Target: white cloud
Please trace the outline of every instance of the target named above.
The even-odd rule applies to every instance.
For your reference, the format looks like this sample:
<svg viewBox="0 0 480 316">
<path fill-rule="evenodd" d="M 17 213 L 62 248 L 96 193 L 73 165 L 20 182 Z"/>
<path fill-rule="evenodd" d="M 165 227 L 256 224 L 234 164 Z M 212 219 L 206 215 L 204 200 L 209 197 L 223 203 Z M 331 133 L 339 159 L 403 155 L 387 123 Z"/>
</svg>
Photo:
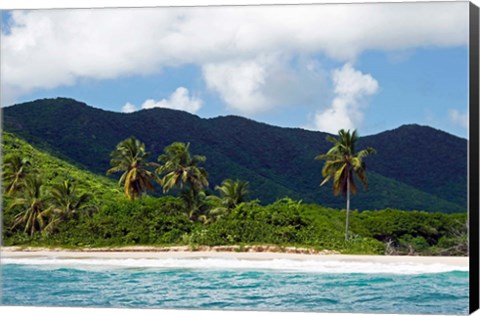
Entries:
<svg viewBox="0 0 480 316">
<path fill-rule="evenodd" d="M 137 111 L 137 107 L 135 105 L 128 102 L 122 107 L 122 112 L 125 113 L 131 113 Z"/>
<path fill-rule="evenodd" d="M 169 97 L 168 99 L 164 99 L 157 101 L 150 99 L 146 100 L 141 106 L 142 109 L 162 108 L 166 108 L 185 111 L 192 113 L 196 113 L 200 109 L 202 105 L 202 100 L 194 96 L 190 96 L 188 89 L 182 87 L 178 87 Z M 128 113 L 136 111 L 138 107 L 128 102 L 122 107 L 122 112 Z"/>
<path fill-rule="evenodd" d="M 316 105 L 324 98 L 326 75 L 321 67 L 313 60 L 306 58 L 299 60 L 293 65 L 288 56 L 284 56 L 280 54 L 274 54 L 247 60 L 238 60 L 207 64 L 203 68 L 203 75 L 208 88 L 218 93 L 227 106 L 233 111 L 251 115 L 263 112 L 274 107 L 309 105 Z"/>
<path fill-rule="evenodd" d="M 80 79 L 110 79 L 125 76 L 157 73 L 164 67 L 194 64 L 201 66 L 210 85 L 229 106 L 245 110 L 272 103 L 272 87 L 269 80 L 282 68 L 287 74 L 291 70 L 286 63 L 290 58 L 277 58 L 277 63 L 269 64 L 269 58 L 259 60 L 257 56 L 273 56 L 281 52 L 286 57 L 305 56 L 321 53 L 340 61 L 351 62 L 363 51 L 368 49 L 394 51 L 427 46 L 450 46 L 467 45 L 468 38 L 468 3 L 438 3 L 360 4 L 345 5 L 220 7 L 124 9 L 13 11 L 8 33 L 2 31 L 1 43 L 3 91 L 14 91 L 18 96 L 36 89 L 47 89 L 74 84 Z M 216 81 L 229 69 L 238 70 L 241 64 L 247 68 L 240 73 L 248 82 L 244 85 L 234 78 L 225 83 Z M 236 97 L 240 91 L 246 91 L 248 95 Z M 306 93 L 301 88 L 296 93 Z"/>
<path fill-rule="evenodd" d="M 469 118 L 467 113 L 461 113 L 461 112 L 457 110 L 452 109 L 450 110 L 449 111 L 449 118 L 451 122 L 462 127 L 466 129 L 468 129 L 469 123 Z"/>
<path fill-rule="evenodd" d="M 362 124 L 364 115 L 363 114 L 364 107 L 362 102 L 365 97 L 373 95 L 378 92 L 379 84 L 370 74 L 366 74 L 354 69 L 350 63 L 346 63 L 343 67 L 333 71 L 332 75 L 333 79 L 335 96 L 329 108 L 325 110 L 317 112 L 314 119 L 315 126 L 318 130 L 331 133 L 336 133 L 341 129 L 353 129 L 357 128 Z"/>
<path fill-rule="evenodd" d="M 246 61 L 244 62 L 229 62 L 213 64 L 208 64 L 203 67 L 204 77 L 209 88 L 219 93 L 227 105 L 236 110 L 246 113 L 253 113 L 269 107 L 268 103 L 264 95 L 261 90 L 265 84 L 266 74 L 265 68 L 262 64 L 252 61 Z"/>
</svg>

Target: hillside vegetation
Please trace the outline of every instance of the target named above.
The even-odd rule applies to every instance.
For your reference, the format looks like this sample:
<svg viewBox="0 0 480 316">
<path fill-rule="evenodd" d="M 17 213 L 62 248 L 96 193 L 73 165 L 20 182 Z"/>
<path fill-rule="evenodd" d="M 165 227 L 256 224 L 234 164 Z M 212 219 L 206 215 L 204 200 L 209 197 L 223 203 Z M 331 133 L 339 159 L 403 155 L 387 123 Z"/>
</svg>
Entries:
<svg viewBox="0 0 480 316">
<path fill-rule="evenodd" d="M 38 168 L 43 178 L 46 183 L 54 183 L 62 181 L 66 179 L 71 179 L 75 181 L 80 188 L 94 193 L 97 199 L 105 199 L 122 197 L 121 189 L 114 180 L 110 179 L 105 176 L 101 176 L 57 157 L 48 151 L 38 149 L 28 143 L 24 140 L 11 133 L 2 132 L 2 154 L 4 159 L 11 155 L 18 155 L 29 160 L 34 166 Z"/>
<path fill-rule="evenodd" d="M 166 146 L 176 141 L 190 143 L 192 151 L 207 156 L 205 167 L 209 172 L 210 190 L 227 178 L 250 181 L 251 199 L 259 199 L 264 206 L 286 196 L 309 203 L 318 203 L 329 207 L 342 208 L 344 202 L 342 197 L 334 197 L 329 186 L 320 187 L 322 163 L 314 160 L 315 156 L 327 150 L 330 145 L 325 140 L 326 133 L 271 126 L 240 117 L 232 116 L 204 119 L 184 112 L 166 109 L 144 110 L 128 114 L 110 112 L 97 109 L 71 99 L 59 98 L 39 100 L 4 108 L 4 129 L 20 136 L 36 146 L 101 175 L 109 168 L 110 153 L 120 141 L 134 135 L 143 141 L 152 157 L 157 157 Z M 467 144 L 466 140 L 426 126 L 406 125 L 397 129 L 360 138 L 359 147 L 371 146 L 377 149 L 377 154 L 365 159 L 368 171 L 370 190 L 359 194 L 352 199 L 352 206 L 359 210 L 394 208 L 450 213 L 467 211 Z"/>
<path fill-rule="evenodd" d="M 199 246 L 269 244 L 335 250 L 344 253 L 451 255 L 467 255 L 467 213 L 452 214 L 432 213 L 391 209 L 373 211 L 353 212 L 350 225 L 351 237 L 347 242 L 344 238 L 345 211 L 292 199 L 286 196 L 267 205 L 262 205 L 255 201 L 242 201 L 220 216 L 211 216 L 206 212 L 204 217 L 191 215 L 189 206 L 183 198 L 174 196 L 145 196 L 141 199 L 128 201 L 115 182 L 68 163 L 46 151 L 37 149 L 12 133 L 3 133 L 3 155 L 21 155 L 28 158 L 41 175 L 48 187 L 68 179 L 78 184 L 80 191 L 92 193 L 95 211 L 79 212 L 67 220 L 60 221 L 53 230 L 37 232 L 30 234 L 23 231 L 22 227 L 13 227 L 15 216 L 22 211 L 20 207 L 12 207 L 12 197 L 6 197 L 3 201 L 4 216 L 3 241 L 5 246 L 13 245 L 63 247 L 92 247 L 138 245 L 187 245 L 194 249 Z M 208 205 L 198 209 L 207 210 L 216 205 L 214 199 L 204 198 Z"/>
</svg>

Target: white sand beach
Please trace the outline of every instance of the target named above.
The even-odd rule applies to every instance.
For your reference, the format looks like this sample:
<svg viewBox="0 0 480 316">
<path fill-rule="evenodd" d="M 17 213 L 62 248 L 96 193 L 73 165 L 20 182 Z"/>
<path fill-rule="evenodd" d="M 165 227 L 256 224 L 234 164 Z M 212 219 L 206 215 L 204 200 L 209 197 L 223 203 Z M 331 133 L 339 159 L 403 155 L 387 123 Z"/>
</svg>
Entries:
<svg viewBox="0 0 480 316">
<path fill-rule="evenodd" d="M 438 264 L 465 267 L 469 267 L 469 257 L 463 257 L 417 256 L 397 256 L 375 255 L 350 255 L 326 253 L 308 254 L 303 253 L 279 252 L 270 252 L 266 251 L 258 252 L 251 251 L 247 252 L 229 251 L 225 251 L 222 247 L 220 252 L 214 246 L 207 251 L 189 251 L 187 247 L 132 247 L 110 248 L 91 248 L 70 250 L 64 249 L 5 247 L 0 248 L 0 249 L 0 258 L 45 258 L 68 259 L 183 259 L 206 258 L 217 258 L 251 260 L 267 260 L 278 259 L 352 262 L 375 263 L 401 263 L 424 264 Z"/>
</svg>

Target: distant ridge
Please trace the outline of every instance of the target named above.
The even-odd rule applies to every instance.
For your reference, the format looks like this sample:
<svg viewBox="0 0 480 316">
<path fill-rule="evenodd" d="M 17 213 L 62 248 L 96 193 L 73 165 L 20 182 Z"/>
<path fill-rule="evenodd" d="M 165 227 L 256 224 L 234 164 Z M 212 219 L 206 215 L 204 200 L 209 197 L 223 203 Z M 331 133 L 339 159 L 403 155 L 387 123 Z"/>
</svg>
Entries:
<svg viewBox="0 0 480 316">
<path fill-rule="evenodd" d="M 155 160 L 165 146 L 175 141 L 191 142 L 192 153 L 207 156 L 206 168 L 210 175 L 211 190 L 225 178 L 237 178 L 250 181 L 252 198 L 259 198 L 264 204 L 285 196 L 334 207 L 344 207 L 343 197 L 333 197 L 330 186 L 320 187 L 322 162 L 312 159 L 317 155 L 328 150 L 330 145 L 325 139 L 325 133 L 293 128 L 278 127 L 237 116 L 227 116 L 205 119 L 183 111 L 156 108 L 127 114 L 107 111 L 89 106 L 84 103 L 65 98 L 38 100 L 3 108 L 4 129 L 21 137 L 36 146 L 102 175 L 109 166 L 109 155 L 118 142 L 132 135 L 144 142 L 151 153 L 151 160 Z M 367 146 L 376 147 L 378 154 L 365 158 L 369 177 L 369 192 L 362 191 L 352 199 L 352 206 L 360 210 L 389 208 L 450 212 L 466 212 L 467 188 L 467 140 L 427 126 L 410 124 L 374 135 L 362 137 L 358 144 L 358 150 Z"/>
</svg>

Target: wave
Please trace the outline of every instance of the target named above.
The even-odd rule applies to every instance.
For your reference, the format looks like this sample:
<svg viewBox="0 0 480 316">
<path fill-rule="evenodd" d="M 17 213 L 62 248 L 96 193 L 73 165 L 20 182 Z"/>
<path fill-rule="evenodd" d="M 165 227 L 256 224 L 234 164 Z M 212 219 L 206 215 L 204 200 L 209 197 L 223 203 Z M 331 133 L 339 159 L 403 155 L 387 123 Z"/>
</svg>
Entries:
<svg viewBox="0 0 480 316">
<path fill-rule="evenodd" d="M 204 269 L 227 270 L 235 269 L 248 270 L 272 270 L 290 272 L 323 273 L 335 274 L 352 273 L 381 274 L 414 274 L 441 273 L 455 271 L 463 271 L 468 272 L 468 267 L 439 264 L 426 264 L 401 262 L 393 263 L 383 263 L 343 261 L 296 260 L 288 259 L 255 260 L 218 258 L 158 259 L 76 259 L 54 258 L 2 258 L 2 264 L 34 265 L 49 268 L 91 269 L 132 268 L 175 269 Z"/>
</svg>

